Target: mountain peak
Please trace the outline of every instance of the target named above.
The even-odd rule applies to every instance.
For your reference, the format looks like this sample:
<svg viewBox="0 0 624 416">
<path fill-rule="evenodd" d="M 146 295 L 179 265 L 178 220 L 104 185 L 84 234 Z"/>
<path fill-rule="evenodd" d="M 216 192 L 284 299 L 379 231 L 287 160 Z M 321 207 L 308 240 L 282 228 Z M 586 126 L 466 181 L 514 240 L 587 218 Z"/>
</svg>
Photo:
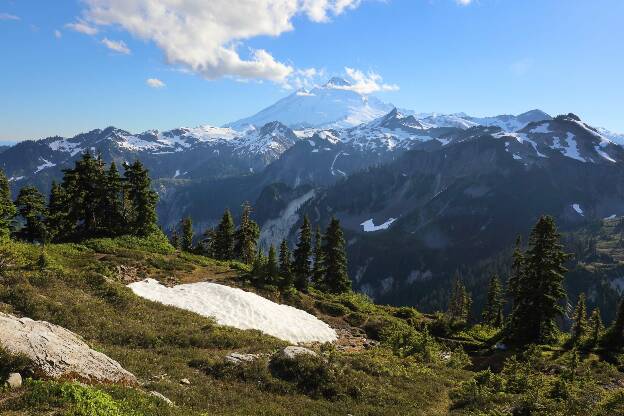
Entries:
<svg viewBox="0 0 624 416">
<path fill-rule="evenodd" d="M 327 88 L 343 87 L 347 87 L 351 86 L 351 83 L 344 79 L 339 77 L 333 77 L 322 87 Z"/>
</svg>

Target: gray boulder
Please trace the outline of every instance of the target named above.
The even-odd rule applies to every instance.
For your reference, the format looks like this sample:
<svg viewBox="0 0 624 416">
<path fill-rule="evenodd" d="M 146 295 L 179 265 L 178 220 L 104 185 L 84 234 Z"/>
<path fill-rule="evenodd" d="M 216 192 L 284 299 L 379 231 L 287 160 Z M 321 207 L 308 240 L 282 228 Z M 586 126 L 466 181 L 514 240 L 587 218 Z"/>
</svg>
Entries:
<svg viewBox="0 0 624 416">
<path fill-rule="evenodd" d="M 87 382 L 96 383 L 111 383 L 131 385 L 137 384 L 136 377 L 121 367 L 121 365 L 107 356 L 90 348 L 86 343 L 75 334 L 59 326 L 43 321 L 37 321 L 27 318 L 20 318 L 0 312 L 0 345 L 10 353 L 26 355 L 33 363 L 35 373 L 42 377 L 56 379 L 76 379 Z"/>
<path fill-rule="evenodd" d="M 234 352 L 229 354 L 225 357 L 225 361 L 229 363 L 236 364 L 242 364 L 249 363 L 254 361 L 260 357 L 258 354 L 252 354 L 238 353 Z"/>
<path fill-rule="evenodd" d="M 298 346 L 287 346 L 277 354 L 281 356 L 281 357 L 292 360 L 296 359 L 298 356 L 305 355 L 317 356 L 317 353 L 307 348 Z"/>
</svg>

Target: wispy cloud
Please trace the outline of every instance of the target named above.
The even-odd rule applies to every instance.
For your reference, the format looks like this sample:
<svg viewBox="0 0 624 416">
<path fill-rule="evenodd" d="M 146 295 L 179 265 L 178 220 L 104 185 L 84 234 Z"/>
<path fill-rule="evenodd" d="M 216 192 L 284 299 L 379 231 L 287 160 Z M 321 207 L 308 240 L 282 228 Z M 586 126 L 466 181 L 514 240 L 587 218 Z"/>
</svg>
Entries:
<svg viewBox="0 0 624 416">
<path fill-rule="evenodd" d="M 59 30 L 55 30 L 54 33 L 55 38 L 59 39 L 62 38 L 62 32 Z"/>
<path fill-rule="evenodd" d="M 472 0 L 455 0 L 456 3 L 463 6 L 467 6 L 471 4 L 474 1 Z"/>
<path fill-rule="evenodd" d="M 164 82 L 159 79 L 155 78 L 150 78 L 146 80 L 146 83 L 149 87 L 154 88 L 163 88 L 167 85 Z"/>
<path fill-rule="evenodd" d="M 271 53 L 263 49 L 251 50 L 244 55 L 238 50 L 244 41 L 261 36 L 277 37 L 286 32 L 294 30 L 294 17 L 304 15 L 312 22 L 326 22 L 333 17 L 359 6 L 362 0 L 248 0 L 226 1 L 184 0 L 82 0 L 86 6 L 83 15 L 83 20 L 94 26 L 115 26 L 125 30 L 136 37 L 154 42 L 164 53 L 169 64 L 187 69 L 208 79 L 223 78 L 268 80 L 282 84 L 297 73 L 297 68 L 274 58 Z"/>
<path fill-rule="evenodd" d="M 20 17 L 17 16 L 12 14 L 6 13 L 0 13 L 0 20 L 12 20 L 14 21 L 21 20 Z"/>
<path fill-rule="evenodd" d="M 101 43 L 111 50 L 122 54 L 129 54 L 132 52 L 131 51 L 127 46 L 124 41 L 117 41 L 111 40 L 107 38 L 101 39 Z"/>
<path fill-rule="evenodd" d="M 88 35 L 94 35 L 98 33 L 98 29 L 95 27 L 81 20 L 76 21 L 78 22 L 69 23 L 64 26 L 74 31 Z"/>
<path fill-rule="evenodd" d="M 372 71 L 366 72 L 366 73 L 360 70 L 348 67 L 345 67 L 346 76 L 350 79 L 350 85 L 340 86 L 335 86 L 332 88 L 350 90 L 363 94 L 370 94 L 376 92 L 396 91 L 399 90 L 399 86 L 395 84 L 387 84 L 383 82 L 382 76 L 377 73 Z"/>
</svg>

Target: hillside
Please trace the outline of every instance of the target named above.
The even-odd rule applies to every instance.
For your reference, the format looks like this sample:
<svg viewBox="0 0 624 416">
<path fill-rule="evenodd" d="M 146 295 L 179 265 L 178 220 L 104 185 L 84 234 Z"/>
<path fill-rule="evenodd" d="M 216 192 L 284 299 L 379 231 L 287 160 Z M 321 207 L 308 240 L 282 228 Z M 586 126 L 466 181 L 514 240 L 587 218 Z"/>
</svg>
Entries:
<svg viewBox="0 0 624 416">
<path fill-rule="evenodd" d="M 280 293 L 272 289 L 254 289 L 244 278 L 248 267 L 236 262 L 221 262 L 201 256 L 177 252 L 158 236 L 147 239 L 126 238 L 90 240 L 80 244 L 53 244 L 46 246 L 46 261 L 41 263 L 41 247 L 20 243 L 1 246 L 3 259 L 12 259 L 0 279 L 0 311 L 52 322 L 76 332 L 91 346 L 113 358 L 138 377 L 139 387 L 90 386 L 52 381 L 27 381 L 23 389 L 0 392 L 0 411 L 4 415 L 132 415 L 343 415 L 348 414 L 403 415 L 467 415 L 488 409 L 506 414 L 515 409 L 548 409 L 545 414 L 588 415 L 613 415 L 624 408 L 624 375 L 602 359 L 617 360 L 616 356 L 599 351 L 585 354 L 571 367 L 574 354 L 559 346 L 536 347 L 511 359 L 513 351 L 496 351 L 488 339 L 496 332 L 485 326 L 449 330 L 442 315 L 422 315 L 413 309 L 379 306 L 356 294 L 331 295 L 313 290 L 307 294 L 295 291 Z M 323 356 L 323 360 L 300 359 L 295 369 L 266 367 L 267 356 L 289 344 L 254 330 L 242 330 L 216 325 L 213 320 L 136 297 L 125 285 L 149 277 L 168 285 L 208 281 L 254 291 L 270 299 L 295 306 L 312 313 L 341 331 L 341 339 L 334 345 L 309 345 Z M 226 363 L 223 357 L 232 352 L 260 354 L 260 361 L 240 366 Z M 150 393 L 154 390 L 174 402 L 173 407 Z M 438 336 L 432 337 L 422 330 L 425 324 Z M 460 350 L 462 345 L 471 353 L 470 357 Z M 561 394 L 569 395 L 567 401 L 560 401 Z M 567 379 L 563 392 L 559 383 Z M 369 339 L 365 344 L 356 340 Z"/>
</svg>

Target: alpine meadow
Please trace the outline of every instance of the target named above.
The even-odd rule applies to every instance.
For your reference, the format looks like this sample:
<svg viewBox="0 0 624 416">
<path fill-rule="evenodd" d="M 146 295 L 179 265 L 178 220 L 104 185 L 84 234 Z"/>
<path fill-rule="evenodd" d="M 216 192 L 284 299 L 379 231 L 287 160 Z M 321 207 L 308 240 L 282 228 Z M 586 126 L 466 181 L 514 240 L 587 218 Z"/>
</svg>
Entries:
<svg viewBox="0 0 624 416">
<path fill-rule="evenodd" d="M 53 2 L 0 1 L 0 305 L 0 416 L 624 416 L 624 78 L 624 2 L 453 0 L 63 0 Z"/>
</svg>

